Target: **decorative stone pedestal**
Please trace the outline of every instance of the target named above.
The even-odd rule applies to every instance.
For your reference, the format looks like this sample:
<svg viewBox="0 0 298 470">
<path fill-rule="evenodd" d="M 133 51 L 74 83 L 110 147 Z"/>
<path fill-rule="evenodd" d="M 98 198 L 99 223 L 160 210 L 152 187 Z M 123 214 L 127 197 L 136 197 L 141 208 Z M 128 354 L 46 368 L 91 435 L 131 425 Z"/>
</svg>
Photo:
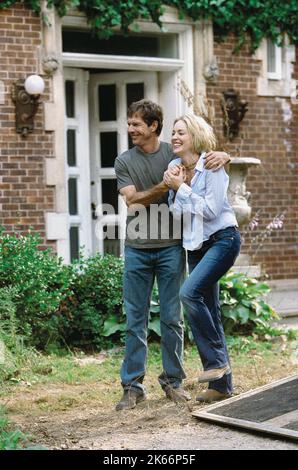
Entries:
<svg viewBox="0 0 298 470">
<path fill-rule="evenodd" d="M 260 165 L 261 163 L 260 159 L 249 157 L 234 157 L 230 163 L 230 172 L 229 170 L 230 182 L 228 192 L 229 201 L 235 212 L 240 231 L 251 219 L 251 208 L 249 204 L 251 193 L 247 192 L 246 187 L 246 180 L 248 168 L 252 166 Z M 259 265 L 252 265 L 250 259 L 250 255 L 241 254 L 238 258 L 233 268 L 234 271 L 244 273 L 251 277 L 260 277 L 261 273 L 261 269 Z"/>
</svg>

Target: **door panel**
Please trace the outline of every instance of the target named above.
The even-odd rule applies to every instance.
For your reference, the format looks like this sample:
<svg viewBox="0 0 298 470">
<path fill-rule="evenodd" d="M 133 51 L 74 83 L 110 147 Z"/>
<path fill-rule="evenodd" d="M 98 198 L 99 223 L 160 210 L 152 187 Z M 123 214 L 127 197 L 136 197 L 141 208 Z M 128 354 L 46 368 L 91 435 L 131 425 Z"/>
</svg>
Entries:
<svg viewBox="0 0 298 470">
<path fill-rule="evenodd" d="M 110 74 L 94 74 L 90 76 L 89 99 L 90 107 L 90 157 L 91 179 L 91 193 L 93 212 L 93 252 L 121 254 L 124 247 L 125 229 L 126 207 L 117 191 L 114 163 L 116 157 L 130 147 L 127 130 L 127 108 L 132 102 L 145 98 L 157 101 L 158 97 L 157 72 L 123 72 Z M 109 211 L 105 211 L 103 204 L 110 204 Z"/>
</svg>

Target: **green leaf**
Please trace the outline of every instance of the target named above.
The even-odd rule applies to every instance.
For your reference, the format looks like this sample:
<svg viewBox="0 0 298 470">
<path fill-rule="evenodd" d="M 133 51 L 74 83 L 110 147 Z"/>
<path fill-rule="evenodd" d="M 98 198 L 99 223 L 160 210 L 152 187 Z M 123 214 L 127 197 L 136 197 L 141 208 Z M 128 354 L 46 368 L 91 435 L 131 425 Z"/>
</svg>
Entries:
<svg viewBox="0 0 298 470">
<path fill-rule="evenodd" d="M 108 337 L 118 332 L 124 332 L 126 328 L 126 324 L 123 322 L 119 322 L 119 317 L 115 316 L 110 316 L 104 323 L 102 332 L 103 336 Z"/>
<path fill-rule="evenodd" d="M 150 320 L 148 324 L 148 329 L 152 331 L 158 335 L 160 337 L 161 337 L 161 333 L 160 320 L 159 318 L 155 318 L 151 320 Z"/>
</svg>

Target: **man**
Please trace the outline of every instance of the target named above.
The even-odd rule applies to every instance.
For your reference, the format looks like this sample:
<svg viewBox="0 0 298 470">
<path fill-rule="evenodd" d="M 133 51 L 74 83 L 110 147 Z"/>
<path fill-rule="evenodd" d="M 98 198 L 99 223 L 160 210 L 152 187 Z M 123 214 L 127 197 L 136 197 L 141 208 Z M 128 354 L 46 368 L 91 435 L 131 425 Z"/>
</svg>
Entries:
<svg viewBox="0 0 298 470">
<path fill-rule="evenodd" d="M 125 249 L 124 288 L 124 304 L 127 320 L 125 357 L 121 369 L 121 381 L 124 393 L 115 410 L 131 409 L 146 398 L 143 380 L 145 375 L 147 358 L 147 326 L 151 295 L 155 277 L 158 285 L 160 306 L 161 344 L 163 371 L 159 377 L 159 382 L 167 397 L 173 400 L 187 400 L 191 397 L 182 387 L 182 381 L 185 377 L 182 360 L 183 356 L 183 323 L 179 295 L 179 289 L 184 277 L 185 263 L 185 255 L 181 243 L 181 232 L 177 234 L 167 205 L 168 187 L 161 181 L 170 161 L 175 158 L 170 145 L 159 140 L 163 124 L 163 113 L 159 105 L 147 100 L 142 100 L 131 104 L 128 110 L 128 132 L 135 147 L 118 156 L 115 162 L 118 190 L 125 200 L 128 207 L 127 229 Z M 229 161 L 229 156 L 223 152 L 209 152 L 206 161 L 206 168 L 216 170 Z"/>
</svg>

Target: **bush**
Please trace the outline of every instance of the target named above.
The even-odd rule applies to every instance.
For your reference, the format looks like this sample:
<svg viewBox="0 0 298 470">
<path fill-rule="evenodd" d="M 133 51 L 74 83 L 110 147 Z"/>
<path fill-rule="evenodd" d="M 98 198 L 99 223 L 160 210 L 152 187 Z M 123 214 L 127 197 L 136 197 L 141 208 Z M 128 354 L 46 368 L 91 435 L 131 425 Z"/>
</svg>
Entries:
<svg viewBox="0 0 298 470">
<path fill-rule="evenodd" d="M 4 235 L 0 231 L 0 338 L 5 344 L 10 354 L 22 352 L 22 348 L 30 346 L 50 350 L 61 346 L 76 347 L 91 350 L 101 349 L 123 341 L 125 328 L 125 315 L 122 308 L 122 294 L 123 260 L 111 255 L 98 255 L 88 258 L 83 258 L 69 266 L 62 265 L 62 260 L 48 250 L 42 251 L 37 248 L 41 241 L 39 236 L 30 234 L 26 236 Z M 241 334 L 250 335 L 254 332 L 271 335 L 277 332 L 270 327 L 270 321 L 277 316 L 274 311 L 263 298 L 269 289 L 267 285 L 244 275 L 231 271 L 222 278 L 220 299 L 225 330 L 227 334 Z M 155 285 L 152 298 L 148 328 L 149 335 L 160 335 L 160 326 L 158 292 Z M 185 317 L 186 339 L 193 339 Z"/>
<path fill-rule="evenodd" d="M 244 274 L 234 272 L 231 270 L 220 280 L 220 300 L 224 326 L 226 334 L 232 335 L 239 334 L 251 335 L 253 332 L 258 333 L 258 331 L 267 332 L 270 334 L 271 330 L 270 322 L 274 319 L 279 319 L 275 311 L 263 298 L 270 290 L 267 284 L 249 277 Z"/>
<path fill-rule="evenodd" d="M 248 277 L 244 274 L 230 271 L 220 280 L 220 300 L 223 323 L 226 335 L 250 335 L 255 332 L 261 336 L 269 335 L 284 334 L 284 330 L 272 328 L 270 322 L 278 317 L 273 308 L 268 305 L 264 299 L 265 294 L 269 291 L 268 285 L 253 278 Z M 152 298 L 150 315 L 152 324 L 156 325 L 156 323 L 159 319 L 159 306 L 158 293 L 156 290 Z M 185 312 L 184 319 L 185 340 L 192 342 L 193 338 L 191 330 L 187 320 L 187 315 Z M 158 330 L 155 328 L 154 332 L 158 334 Z"/>
<path fill-rule="evenodd" d="M 25 236 L 5 235 L 0 231 L 0 317 L 1 323 L 0 336 L 10 354 L 16 353 L 17 342 L 25 346 L 32 346 L 40 349 L 57 350 L 57 347 L 73 346 L 91 349 L 99 349 L 122 337 L 125 329 L 125 318 L 122 311 L 122 287 L 123 261 L 111 255 L 102 256 L 98 254 L 87 259 L 83 257 L 73 265 L 67 266 L 49 249 L 42 251 L 37 247 L 41 242 L 40 236 L 31 234 Z"/>
<path fill-rule="evenodd" d="M 63 265 L 62 260 L 52 253 L 50 249 L 42 251 L 37 248 L 41 241 L 38 235 L 28 234 L 28 236 L 4 235 L 0 231 L 0 293 L 2 309 L 2 316 L 14 329 L 15 333 L 23 337 L 26 344 L 44 349 L 48 343 L 57 341 L 59 334 L 59 307 L 63 300 L 70 295 L 71 284 L 74 276 L 72 267 Z"/>
<path fill-rule="evenodd" d="M 87 259 L 81 258 L 75 267 L 76 273 L 72 285 L 72 294 L 60 305 L 60 310 L 63 314 L 63 330 L 61 334 L 65 339 L 68 346 L 74 346 L 82 348 L 100 349 L 111 344 L 111 341 L 119 341 L 125 328 L 125 318 L 122 309 L 122 294 L 123 260 L 111 255 L 103 256 L 99 254 Z"/>
</svg>

